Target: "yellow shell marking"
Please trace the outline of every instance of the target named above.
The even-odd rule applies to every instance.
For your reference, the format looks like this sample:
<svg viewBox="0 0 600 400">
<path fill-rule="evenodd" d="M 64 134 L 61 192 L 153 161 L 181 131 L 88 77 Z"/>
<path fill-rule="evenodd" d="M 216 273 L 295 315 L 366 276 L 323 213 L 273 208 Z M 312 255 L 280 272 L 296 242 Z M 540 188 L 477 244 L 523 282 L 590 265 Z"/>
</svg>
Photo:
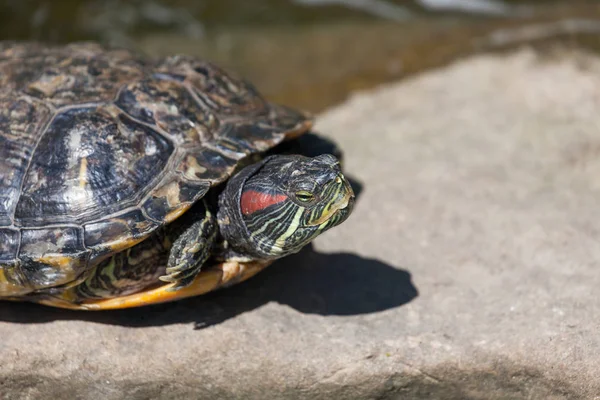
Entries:
<svg viewBox="0 0 600 400">
<path fill-rule="evenodd" d="M 204 173 L 208 170 L 202 166 L 198 163 L 196 158 L 192 156 L 188 156 L 186 159 L 186 168 L 184 172 L 185 178 L 191 180 L 197 180 L 199 175 Z"/>
<path fill-rule="evenodd" d="M 190 208 L 191 204 L 189 203 L 184 203 L 178 208 L 172 211 L 165 216 L 165 220 L 168 224 L 178 218 Z"/>
<path fill-rule="evenodd" d="M 87 167 L 88 165 L 87 158 L 83 158 L 81 161 L 79 175 L 79 187 L 83 189 L 84 188 L 85 188 L 88 182 L 87 179 Z"/>
<path fill-rule="evenodd" d="M 158 198 L 161 197 L 166 198 L 169 205 L 172 206 L 180 204 L 180 200 L 179 196 L 180 194 L 180 190 L 179 186 L 177 182 L 173 181 L 157 190 L 153 196 Z"/>
<path fill-rule="evenodd" d="M 130 248 L 139 243 L 143 241 L 146 238 L 136 238 L 130 237 L 123 239 L 114 241 L 107 244 L 106 243 L 106 247 L 110 248 L 113 252 L 117 252 Z"/>
<path fill-rule="evenodd" d="M 51 255 L 45 255 L 41 257 L 37 260 L 41 263 L 47 264 L 62 270 L 71 268 L 74 260 L 68 256 L 49 254 Z"/>
<path fill-rule="evenodd" d="M 7 296 L 18 296 L 26 293 L 31 291 L 31 289 L 27 289 L 20 285 L 16 285 L 9 280 L 6 275 L 5 270 L 0 269 L 0 295 L 4 297 Z M 20 299 L 15 299 L 18 300 Z"/>
</svg>

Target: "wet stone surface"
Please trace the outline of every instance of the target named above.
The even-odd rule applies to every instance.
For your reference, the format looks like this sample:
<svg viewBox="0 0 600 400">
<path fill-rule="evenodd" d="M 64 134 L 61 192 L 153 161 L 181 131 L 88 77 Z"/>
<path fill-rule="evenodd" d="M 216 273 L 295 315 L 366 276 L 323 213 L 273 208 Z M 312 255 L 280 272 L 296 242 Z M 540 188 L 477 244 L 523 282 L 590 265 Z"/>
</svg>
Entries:
<svg viewBox="0 0 600 400">
<path fill-rule="evenodd" d="M 316 129 L 334 139 L 344 149 L 347 171 L 362 187 L 354 214 L 344 224 L 319 238 L 313 248 L 281 261 L 249 281 L 231 289 L 174 304 L 119 312 L 89 313 L 61 311 L 28 304 L 0 303 L 0 384 L 3 398 L 143 399 L 147 398 L 334 399 L 564 399 L 591 398 L 600 392 L 600 359 L 597 329 L 600 305 L 597 300 L 600 221 L 598 215 L 600 156 L 598 108 L 600 101 L 600 60 L 583 54 L 564 52 L 542 57 L 526 50 L 499 56 L 478 56 L 397 84 L 360 94 L 320 116 Z"/>
</svg>

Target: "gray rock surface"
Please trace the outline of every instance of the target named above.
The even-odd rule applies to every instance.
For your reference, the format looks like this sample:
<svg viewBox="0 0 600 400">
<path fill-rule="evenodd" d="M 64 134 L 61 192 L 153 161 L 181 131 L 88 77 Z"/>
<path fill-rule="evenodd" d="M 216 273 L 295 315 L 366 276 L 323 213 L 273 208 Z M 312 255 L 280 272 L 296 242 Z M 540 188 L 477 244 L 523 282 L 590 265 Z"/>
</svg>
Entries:
<svg viewBox="0 0 600 400">
<path fill-rule="evenodd" d="M 540 57 L 526 50 L 503 56 L 479 56 L 398 84 L 359 95 L 321 116 L 318 129 L 334 138 L 346 152 L 347 170 L 363 187 L 354 215 L 345 224 L 318 239 L 313 249 L 282 261 L 242 285 L 203 297 L 153 308 L 101 313 L 75 313 L 25 304 L 0 303 L 0 398 L 141 399 L 153 398 L 270 399 L 591 399 L 600 394 L 599 286 L 600 234 L 600 61 L 580 54 Z"/>
</svg>

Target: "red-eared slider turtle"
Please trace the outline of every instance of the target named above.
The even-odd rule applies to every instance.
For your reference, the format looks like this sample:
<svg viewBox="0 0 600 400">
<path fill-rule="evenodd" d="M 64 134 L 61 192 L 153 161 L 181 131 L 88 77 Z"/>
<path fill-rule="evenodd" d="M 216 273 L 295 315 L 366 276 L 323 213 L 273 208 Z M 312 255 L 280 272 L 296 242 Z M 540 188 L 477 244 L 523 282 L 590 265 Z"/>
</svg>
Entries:
<svg viewBox="0 0 600 400">
<path fill-rule="evenodd" d="M 80 309 L 103 309 L 131 307 L 162 302 L 200 294 L 247 279 L 276 259 L 295 252 L 321 233 L 347 219 L 355 197 L 334 156 L 326 154 L 313 157 L 285 154 L 263 155 L 282 141 L 296 137 L 310 129 L 311 119 L 299 112 L 264 101 L 251 85 L 233 77 L 208 62 L 185 56 L 175 56 L 156 61 L 145 59 L 124 50 L 106 49 L 91 43 L 52 47 L 29 43 L 0 43 L 0 298 L 37 302 L 58 307 Z"/>
</svg>

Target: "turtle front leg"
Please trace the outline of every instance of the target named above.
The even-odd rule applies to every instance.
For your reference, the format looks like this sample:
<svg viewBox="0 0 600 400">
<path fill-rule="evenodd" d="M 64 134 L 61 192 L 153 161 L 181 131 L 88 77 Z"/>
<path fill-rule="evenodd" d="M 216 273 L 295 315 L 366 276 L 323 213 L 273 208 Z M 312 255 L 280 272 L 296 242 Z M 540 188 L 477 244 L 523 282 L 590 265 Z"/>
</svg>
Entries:
<svg viewBox="0 0 600 400">
<path fill-rule="evenodd" d="M 189 285 L 195 278 L 210 255 L 217 233 L 217 224 L 215 219 L 206 206 L 204 215 L 181 233 L 176 238 L 171 249 L 165 275 L 162 276 L 158 279 L 167 282 L 176 284 L 170 288 L 172 292 L 183 288 Z"/>
</svg>

